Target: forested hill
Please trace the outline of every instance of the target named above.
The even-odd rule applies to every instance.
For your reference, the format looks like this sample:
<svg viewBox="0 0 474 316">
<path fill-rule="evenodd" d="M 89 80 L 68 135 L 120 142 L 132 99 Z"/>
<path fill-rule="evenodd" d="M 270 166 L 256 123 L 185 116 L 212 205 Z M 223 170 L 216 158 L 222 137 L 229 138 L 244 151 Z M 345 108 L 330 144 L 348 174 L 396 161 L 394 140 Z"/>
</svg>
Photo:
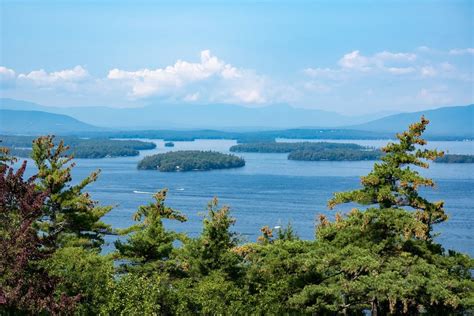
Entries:
<svg viewBox="0 0 474 316">
<path fill-rule="evenodd" d="M 28 135 L 49 134 L 65 134 L 85 132 L 96 132 L 103 131 L 104 129 L 88 124 L 66 115 L 37 111 L 0 110 L 0 133 L 5 134 L 24 134 Z"/>
<path fill-rule="evenodd" d="M 422 111 L 410 113 L 403 113 L 389 116 L 363 124 L 351 126 L 350 128 L 358 130 L 370 131 L 386 133 L 393 133 L 400 129 L 400 126 L 405 126 L 418 119 L 423 115 L 430 120 L 431 123 L 426 132 L 426 136 L 437 136 L 446 135 L 470 138 L 474 137 L 474 104 L 465 106 L 447 107 L 431 110 Z"/>
</svg>

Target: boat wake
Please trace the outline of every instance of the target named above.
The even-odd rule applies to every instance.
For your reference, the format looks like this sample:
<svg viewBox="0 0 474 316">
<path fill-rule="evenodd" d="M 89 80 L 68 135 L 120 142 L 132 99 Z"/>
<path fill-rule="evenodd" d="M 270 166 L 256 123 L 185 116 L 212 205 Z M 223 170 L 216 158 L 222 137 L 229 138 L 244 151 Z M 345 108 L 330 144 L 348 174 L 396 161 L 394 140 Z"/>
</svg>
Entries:
<svg viewBox="0 0 474 316">
<path fill-rule="evenodd" d="M 152 192 L 144 191 L 134 190 L 133 189 L 133 193 L 138 194 L 155 194 Z"/>
</svg>

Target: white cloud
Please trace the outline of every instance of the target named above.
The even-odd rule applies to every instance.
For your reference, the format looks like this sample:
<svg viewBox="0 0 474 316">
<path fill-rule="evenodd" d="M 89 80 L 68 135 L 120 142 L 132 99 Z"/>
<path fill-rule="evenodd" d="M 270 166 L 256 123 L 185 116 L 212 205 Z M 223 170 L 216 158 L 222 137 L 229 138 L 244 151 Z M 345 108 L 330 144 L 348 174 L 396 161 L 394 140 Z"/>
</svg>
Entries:
<svg viewBox="0 0 474 316">
<path fill-rule="evenodd" d="M 130 89 L 129 95 L 134 98 L 144 98 L 156 96 L 169 97 L 186 101 L 194 101 L 205 95 L 210 99 L 217 101 L 226 100 L 230 102 L 261 103 L 266 101 L 264 94 L 265 80 L 250 70 L 239 69 L 219 59 L 208 50 L 203 50 L 200 54 L 200 62 L 191 62 L 179 60 L 174 64 L 163 68 L 128 71 L 117 69 L 110 70 L 107 77 L 110 80 L 123 81 Z M 190 89 L 195 90 L 200 88 L 200 92 L 189 93 Z"/>
<path fill-rule="evenodd" d="M 429 88 L 422 88 L 418 93 L 416 99 L 424 104 L 431 105 L 445 105 L 451 103 L 453 100 L 448 91 L 446 87 L 442 86 L 441 87 Z"/>
<path fill-rule="evenodd" d="M 66 84 L 75 83 L 85 80 L 89 77 L 89 73 L 83 67 L 78 65 L 71 69 L 67 69 L 59 71 L 49 73 L 42 69 L 31 72 L 27 74 L 20 74 L 18 77 L 19 80 L 27 81 L 39 86 L 49 86 Z"/>
<path fill-rule="evenodd" d="M 267 100 L 261 95 L 261 92 L 257 89 L 242 89 L 234 92 L 235 97 L 243 102 L 248 103 L 263 103 Z"/>
<path fill-rule="evenodd" d="M 324 68 L 307 68 L 303 70 L 303 73 L 312 78 L 319 79 L 324 79 L 339 80 L 344 78 L 345 76 L 342 70 L 338 69 Z"/>
<path fill-rule="evenodd" d="M 411 67 L 388 67 L 383 69 L 392 74 L 399 75 L 407 74 L 415 72 L 415 68 Z"/>
<path fill-rule="evenodd" d="M 467 48 L 463 49 L 451 49 L 449 52 L 450 55 L 462 55 L 469 54 L 474 55 L 474 48 Z"/>
<path fill-rule="evenodd" d="M 425 46 L 418 46 L 416 50 L 420 52 L 427 53 L 432 52 L 433 50 L 432 48 Z"/>
<path fill-rule="evenodd" d="M 338 62 L 339 66 L 344 70 L 359 71 L 366 72 L 375 70 L 390 73 L 396 75 L 402 75 L 414 72 L 416 70 L 412 67 L 400 67 L 401 65 L 413 63 L 417 58 L 416 54 L 410 53 L 396 53 L 387 51 L 383 51 L 370 56 L 363 56 L 358 49 L 344 55 Z"/>
<path fill-rule="evenodd" d="M 16 75 L 15 71 L 6 67 L 2 66 L 0 66 L 0 85 L 1 87 L 5 87 L 9 86 L 14 83 L 15 79 L 16 79 Z"/>
<path fill-rule="evenodd" d="M 356 50 L 346 54 L 340 59 L 338 63 L 342 68 L 366 71 L 370 70 L 370 60 L 366 57 L 361 55 L 359 51 L 357 50 Z"/>
<path fill-rule="evenodd" d="M 416 54 L 410 53 L 395 53 L 387 51 L 383 51 L 375 54 L 372 59 L 375 61 L 405 61 L 409 62 L 413 61 L 417 58 Z"/>
<path fill-rule="evenodd" d="M 183 100 L 189 102 L 197 101 L 199 99 L 199 95 L 201 95 L 197 92 L 195 93 L 189 94 L 184 97 Z"/>
<path fill-rule="evenodd" d="M 421 67 L 420 72 L 422 77 L 434 77 L 437 73 L 436 69 L 432 66 L 423 66 L 425 67 Z"/>
</svg>

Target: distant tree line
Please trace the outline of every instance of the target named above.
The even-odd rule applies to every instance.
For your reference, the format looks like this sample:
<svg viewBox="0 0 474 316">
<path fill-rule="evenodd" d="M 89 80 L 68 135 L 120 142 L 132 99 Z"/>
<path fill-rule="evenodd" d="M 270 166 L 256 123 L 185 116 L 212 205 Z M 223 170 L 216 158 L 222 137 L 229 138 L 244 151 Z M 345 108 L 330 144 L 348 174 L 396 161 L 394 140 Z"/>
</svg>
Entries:
<svg viewBox="0 0 474 316">
<path fill-rule="evenodd" d="M 68 148 L 63 154 L 68 155 L 72 154 L 76 158 L 99 158 L 110 157 L 133 156 L 139 155 L 139 150 L 146 150 L 153 149 L 157 146 L 154 143 L 135 140 L 120 140 L 101 138 L 96 138 L 86 139 L 68 136 L 70 137 L 62 137 L 63 140 L 68 143 Z M 29 157 L 32 151 L 31 147 L 35 137 L 29 136 L 0 136 L 2 141 L 2 145 L 10 149 L 12 155 L 19 157 Z"/>
<path fill-rule="evenodd" d="M 272 142 L 279 138 L 288 139 L 318 139 L 322 140 L 331 139 L 345 139 L 358 140 L 362 139 L 373 140 L 387 140 L 393 138 L 393 134 L 386 132 L 363 131 L 359 130 L 326 128 L 319 129 L 313 128 L 297 128 L 293 129 L 240 132 L 232 131 L 206 130 L 141 130 L 119 131 L 95 132 L 89 132 L 81 133 L 81 135 L 93 138 L 138 138 L 163 139 L 166 141 L 193 141 L 197 139 L 230 139 L 237 140 L 238 143 L 261 142 Z M 429 135 L 427 139 L 434 140 L 458 140 L 473 139 L 465 136 L 449 136 Z"/>
<path fill-rule="evenodd" d="M 211 151 L 192 151 L 175 151 L 148 156 L 142 159 L 138 164 L 138 169 L 152 169 L 167 172 L 192 171 L 201 171 L 217 169 L 223 169 L 243 167 L 246 164 L 244 159 L 231 154 L 227 154 Z"/>
<path fill-rule="evenodd" d="M 288 160 L 318 161 L 351 161 L 372 160 L 376 160 L 380 159 L 383 153 L 379 150 L 359 150 L 337 149 L 333 149 L 331 150 L 314 151 L 308 150 L 299 150 L 291 152 L 288 156 Z"/>
<path fill-rule="evenodd" d="M 469 155 L 451 154 L 447 154 L 449 155 L 444 155 L 443 157 L 439 157 L 434 161 L 437 163 L 474 163 L 474 155 Z"/>
<path fill-rule="evenodd" d="M 355 144 L 347 143 L 314 142 L 258 142 L 256 143 L 248 143 L 235 145 L 230 148 L 230 152 L 243 152 L 266 153 L 290 153 L 294 151 L 312 151 L 335 150 L 365 150 L 369 148 Z"/>
<path fill-rule="evenodd" d="M 289 153 L 288 160 L 313 161 L 350 161 L 373 160 L 380 160 L 384 153 L 379 149 L 373 148 L 350 143 L 311 142 L 310 142 L 250 142 L 252 143 L 239 144 L 235 145 L 230 148 L 231 152 L 269 153 Z M 448 154 L 433 160 L 437 163 L 474 163 L 474 156 L 470 155 Z"/>
</svg>

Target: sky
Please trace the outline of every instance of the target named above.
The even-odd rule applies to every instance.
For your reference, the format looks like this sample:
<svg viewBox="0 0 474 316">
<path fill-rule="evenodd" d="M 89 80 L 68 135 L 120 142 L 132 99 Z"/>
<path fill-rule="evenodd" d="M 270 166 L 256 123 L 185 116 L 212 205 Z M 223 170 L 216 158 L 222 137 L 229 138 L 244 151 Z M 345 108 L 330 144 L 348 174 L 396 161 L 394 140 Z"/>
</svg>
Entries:
<svg viewBox="0 0 474 316">
<path fill-rule="evenodd" d="M 454 105 L 474 104 L 473 76 L 474 68 L 474 1 L 305 1 L 301 0 L 283 1 L 128 1 L 124 0 L 90 1 L 57 0 L 23 1 L 0 0 L 0 97 L 24 100 L 55 106 L 95 106 L 130 107 L 165 104 L 233 104 L 251 107 L 286 104 L 296 107 L 319 109 L 351 115 L 385 112 L 414 111 Z"/>
</svg>

